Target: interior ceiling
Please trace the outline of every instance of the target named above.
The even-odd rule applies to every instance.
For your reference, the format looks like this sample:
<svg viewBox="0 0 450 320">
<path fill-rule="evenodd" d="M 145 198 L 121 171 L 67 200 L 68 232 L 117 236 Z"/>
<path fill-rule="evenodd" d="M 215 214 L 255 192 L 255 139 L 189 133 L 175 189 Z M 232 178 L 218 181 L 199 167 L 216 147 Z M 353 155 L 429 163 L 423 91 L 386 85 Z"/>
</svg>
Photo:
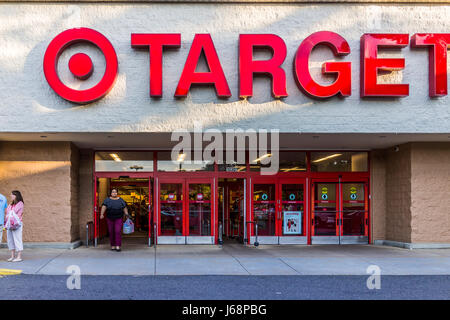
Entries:
<svg viewBox="0 0 450 320">
<path fill-rule="evenodd" d="M 322 133 L 279 133 L 280 149 L 305 150 L 357 150 L 380 149 L 394 146 L 409 142 L 450 142 L 450 133 L 444 134 L 392 134 L 340 133 L 336 134 Z M 171 133 L 55 133 L 39 133 L 0 133 L 0 141 L 70 141 L 80 148 L 89 148 L 101 150 L 121 149 L 126 150 L 146 150 L 170 149 L 179 142 L 177 141 L 171 141 Z M 209 144 L 209 142 L 204 142 L 203 145 Z"/>
</svg>

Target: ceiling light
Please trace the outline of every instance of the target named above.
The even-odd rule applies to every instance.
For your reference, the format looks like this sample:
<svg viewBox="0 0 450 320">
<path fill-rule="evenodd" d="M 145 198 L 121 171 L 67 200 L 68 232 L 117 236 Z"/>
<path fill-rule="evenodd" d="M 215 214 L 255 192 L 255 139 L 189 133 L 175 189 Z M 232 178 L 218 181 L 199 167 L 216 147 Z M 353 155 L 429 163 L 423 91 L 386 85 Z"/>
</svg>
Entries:
<svg viewBox="0 0 450 320">
<path fill-rule="evenodd" d="M 328 156 L 327 156 L 313 161 L 311 161 L 315 163 L 327 160 L 333 158 L 338 157 L 343 155 L 341 154 L 335 154 Z"/>
<path fill-rule="evenodd" d="M 292 168 L 284 168 L 280 170 L 284 172 L 297 171 L 305 171 L 306 169 L 307 168 L 294 167 Z"/>
<path fill-rule="evenodd" d="M 182 153 L 181 153 L 179 154 L 178 155 L 177 162 L 183 162 L 185 160 L 186 154 Z"/>
<path fill-rule="evenodd" d="M 120 162 L 122 161 L 120 157 L 116 154 L 110 154 L 110 155 L 113 159 L 115 161 Z"/>
<path fill-rule="evenodd" d="M 252 161 L 255 162 L 259 162 L 263 159 L 269 157 L 271 157 L 272 154 L 268 153 L 269 154 L 266 154 Z"/>
</svg>

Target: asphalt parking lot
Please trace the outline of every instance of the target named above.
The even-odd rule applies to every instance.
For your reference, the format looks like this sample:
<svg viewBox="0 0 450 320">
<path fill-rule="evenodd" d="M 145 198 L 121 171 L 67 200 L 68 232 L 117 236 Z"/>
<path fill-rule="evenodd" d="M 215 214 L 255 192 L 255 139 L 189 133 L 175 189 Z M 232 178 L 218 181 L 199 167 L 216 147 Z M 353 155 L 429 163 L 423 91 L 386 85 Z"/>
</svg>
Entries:
<svg viewBox="0 0 450 320">
<path fill-rule="evenodd" d="M 394 300 L 399 299 L 416 300 L 436 299 L 450 300 L 450 276 L 382 276 L 380 280 L 380 289 L 369 289 L 367 285 L 368 276 L 231 276 L 80 276 L 80 289 L 69 290 L 67 286 L 68 276 L 28 275 L 17 276 L 6 276 L 0 279 L 0 292 L 2 297 L 15 300 L 41 299 L 50 300 L 56 299 L 81 300 L 103 299 L 126 300 L 132 299 L 167 300 L 296 300 L 338 299 L 363 300 Z"/>
</svg>

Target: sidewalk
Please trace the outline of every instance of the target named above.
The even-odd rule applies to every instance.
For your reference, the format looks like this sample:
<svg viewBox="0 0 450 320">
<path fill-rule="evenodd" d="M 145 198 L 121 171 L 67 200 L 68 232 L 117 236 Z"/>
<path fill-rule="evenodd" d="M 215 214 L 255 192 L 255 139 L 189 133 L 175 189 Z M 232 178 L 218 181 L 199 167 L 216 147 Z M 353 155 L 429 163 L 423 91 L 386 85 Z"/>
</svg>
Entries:
<svg viewBox="0 0 450 320">
<path fill-rule="evenodd" d="M 25 249 L 23 253 L 24 261 L 19 263 L 5 262 L 9 255 L 8 249 L 0 249 L 0 269 L 11 269 L 22 270 L 23 274 L 65 275 L 68 266 L 75 265 L 80 267 L 82 275 L 248 275 L 367 275 L 367 267 L 371 265 L 379 266 L 383 275 L 450 275 L 450 249 L 420 249 L 410 250 L 383 246 L 365 245 L 351 245 L 275 246 L 245 247 L 234 242 L 223 246 L 191 245 L 160 245 L 156 248 L 143 245 L 124 244 L 122 252 L 112 252 L 106 244 L 95 248 L 80 247 L 76 249 Z"/>
</svg>

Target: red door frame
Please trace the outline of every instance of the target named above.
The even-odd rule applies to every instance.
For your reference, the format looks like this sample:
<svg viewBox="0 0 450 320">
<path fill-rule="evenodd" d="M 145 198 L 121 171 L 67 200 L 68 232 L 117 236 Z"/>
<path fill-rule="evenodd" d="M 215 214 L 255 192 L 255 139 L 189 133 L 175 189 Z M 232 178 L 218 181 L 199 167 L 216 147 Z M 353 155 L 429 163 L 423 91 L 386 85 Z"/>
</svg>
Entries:
<svg viewBox="0 0 450 320">
<path fill-rule="evenodd" d="M 311 226 L 310 239 L 314 234 L 314 224 L 312 219 L 314 219 L 313 213 L 315 208 L 314 204 L 315 186 L 318 183 L 336 183 L 336 222 L 338 218 L 340 224 L 336 223 L 336 236 L 343 236 L 343 220 L 342 216 L 344 199 L 343 201 L 343 194 L 341 186 L 344 183 L 364 183 L 364 189 L 365 195 L 364 199 L 365 217 L 365 229 L 364 236 L 368 236 L 368 243 L 371 243 L 370 222 L 370 214 L 369 210 L 370 202 L 370 193 L 369 178 L 366 173 L 358 174 L 353 173 L 344 176 L 340 175 L 332 178 L 327 174 L 328 177 L 322 178 L 316 177 L 311 180 L 310 216 Z"/>
<path fill-rule="evenodd" d="M 230 190 L 232 189 L 236 190 L 237 187 L 239 193 L 239 197 L 244 198 L 244 193 L 245 195 L 246 190 L 244 190 L 244 181 L 241 186 L 241 181 L 232 182 L 228 181 L 223 184 L 223 188 L 224 192 L 223 197 L 224 198 L 223 203 L 223 212 L 224 210 L 223 217 L 224 215 L 223 234 L 225 236 L 230 236 L 235 231 L 231 228 L 230 219 Z M 244 202 L 244 207 L 240 207 L 240 210 L 247 212 L 244 208 L 247 204 L 247 201 Z M 245 180 L 245 177 L 242 176 L 237 179 Z M 238 237 L 240 231 L 238 229 Z M 219 221 L 217 218 L 217 224 Z M 219 197 L 219 193 L 217 196 Z M 216 200 L 219 201 L 219 199 Z M 242 228 L 243 231 L 243 225 Z M 226 179 L 228 178 L 223 178 Z M 219 202 L 218 205 L 219 207 Z"/>
<path fill-rule="evenodd" d="M 197 178 L 186 178 L 186 199 L 185 203 L 186 207 L 186 236 L 189 236 L 189 204 L 191 203 L 189 197 L 189 184 L 210 184 L 210 189 L 211 197 L 210 201 L 211 213 L 211 234 L 208 236 L 212 236 L 216 237 L 215 229 L 218 218 L 216 207 L 218 201 L 216 200 L 218 195 L 217 192 L 217 188 L 214 183 L 214 178 Z"/>
<path fill-rule="evenodd" d="M 217 209 L 217 201 L 215 200 L 217 195 L 217 187 L 214 183 L 214 178 L 186 177 L 176 178 L 165 175 L 158 178 L 158 187 L 155 191 L 155 197 L 157 197 L 157 208 L 155 211 L 155 222 L 157 225 L 158 236 L 161 236 L 161 230 L 160 215 L 161 203 L 160 196 L 161 184 L 166 183 L 182 184 L 182 236 L 189 236 L 189 197 L 189 185 L 199 183 L 206 184 L 210 184 L 211 188 L 211 236 L 217 237 L 215 230 L 218 217 L 216 213 Z M 157 239 L 155 239 L 156 243 Z"/>
<path fill-rule="evenodd" d="M 310 217 L 309 221 L 311 222 L 311 233 L 310 238 L 317 235 L 314 234 L 315 230 L 314 221 L 315 217 L 314 214 L 315 202 L 314 204 L 315 198 L 315 192 L 316 184 L 322 183 L 326 184 L 327 183 L 331 183 L 336 184 L 335 197 L 336 222 L 336 232 L 335 237 L 339 236 L 339 232 L 340 228 L 338 223 L 340 218 L 340 203 L 341 203 L 340 199 L 341 195 L 339 183 L 339 177 L 335 178 L 326 178 L 322 179 L 318 178 L 312 179 L 311 184 L 311 206 Z"/>
<path fill-rule="evenodd" d="M 101 208 L 100 204 L 98 206 L 97 183 L 99 178 L 103 178 L 116 179 L 121 177 L 134 178 L 143 178 L 148 179 L 149 195 L 149 200 L 152 193 L 152 184 L 153 172 L 94 172 L 94 201 L 93 205 L 94 209 L 94 237 L 96 244 L 99 237 L 99 216 Z M 151 218 L 152 214 L 150 211 L 150 204 L 149 207 L 149 218 L 148 224 L 149 228 L 148 233 L 148 239 L 151 239 L 152 234 L 151 227 Z"/>
<path fill-rule="evenodd" d="M 282 216 L 283 212 L 282 207 L 283 203 L 282 196 L 282 186 L 286 184 L 299 184 L 303 185 L 303 199 L 300 204 L 303 204 L 303 208 L 302 223 L 304 227 L 304 235 L 301 237 L 305 236 L 309 239 L 309 231 L 308 214 L 309 210 L 308 192 L 307 187 L 308 189 L 307 180 L 308 178 L 302 177 L 304 178 L 295 178 L 282 177 L 278 178 L 279 198 L 279 228 L 278 233 L 279 231 L 279 236 L 283 236 L 283 229 L 282 220 L 283 222 Z M 292 235 L 293 238 L 297 235 Z M 287 236 L 290 237 L 292 236 Z"/>
<path fill-rule="evenodd" d="M 250 196 L 250 221 L 254 222 L 254 199 L 253 195 L 254 191 L 254 184 L 270 184 L 274 185 L 275 196 L 273 201 L 275 206 L 275 234 L 272 236 L 277 236 L 279 222 L 278 221 L 279 210 L 278 205 L 279 205 L 278 201 L 279 199 L 278 192 L 279 192 L 278 188 L 277 179 L 274 177 L 271 178 L 267 177 L 254 177 L 251 182 L 250 191 L 249 198 Z M 250 237 L 253 236 L 254 224 L 250 224 L 252 225 L 248 225 L 247 232 L 247 236 L 249 244 L 250 242 Z M 263 202 L 271 202 L 269 199 Z"/>
<path fill-rule="evenodd" d="M 341 179 L 341 184 L 344 183 L 363 183 L 364 185 L 364 207 L 365 215 L 364 219 L 365 225 L 365 229 L 364 236 L 370 237 L 369 236 L 370 217 L 369 210 L 369 203 L 370 199 L 369 194 L 369 179 L 367 178 L 350 178 L 346 177 Z M 341 195 L 341 206 L 343 207 L 344 202 L 342 192 Z M 341 236 L 343 236 L 343 226 L 341 229 Z M 369 238 L 369 242 L 370 244 L 370 240 Z"/>
<path fill-rule="evenodd" d="M 250 201 L 250 210 L 249 221 L 254 221 L 254 202 L 253 198 L 254 186 L 256 184 L 275 184 L 275 190 L 275 236 L 282 236 L 282 184 L 299 184 L 303 185 L 303 215 L 302 219 L 305 230 L 305 236 L 308 237 L 309 231 L 307 220 L 309 215 L 309 210 L 307 198 L 308 194 L 307 187 L 307 177 L 295 177 L 277 174 L 272 177 L 254 177 L 251 179 L 250 194 L 249 193 Z M 253 227 L 250 227 L 247 232 L 248 243 L 250 243 L 250 237 L 253 236 Z"/>
<path fill-rule="evenodd" d="M 155 191 L 155 197 L 157 197 L 157 210 L 155 210 L 155 222 L 157 226 L 157 236 L 162 236 L 161 233 L 161 213 L 160 215 L 161 209 L 161 199 L 160 195 L 161 191 L 161 184 L 182 184 L 181 191 L 181 195 L 182 199 L 176 201 L 181 201 L 182 205 L 182 235 L 185 235 L 185 211 L 186 213 L 185 205 L 185 196 L 186 198 L 185 189 L 185 179 L 181 178 L 158 178 L 158 187 Z M 156 236 L 155 241 L 157 244 L 157 238 Z"/>
</svg>

